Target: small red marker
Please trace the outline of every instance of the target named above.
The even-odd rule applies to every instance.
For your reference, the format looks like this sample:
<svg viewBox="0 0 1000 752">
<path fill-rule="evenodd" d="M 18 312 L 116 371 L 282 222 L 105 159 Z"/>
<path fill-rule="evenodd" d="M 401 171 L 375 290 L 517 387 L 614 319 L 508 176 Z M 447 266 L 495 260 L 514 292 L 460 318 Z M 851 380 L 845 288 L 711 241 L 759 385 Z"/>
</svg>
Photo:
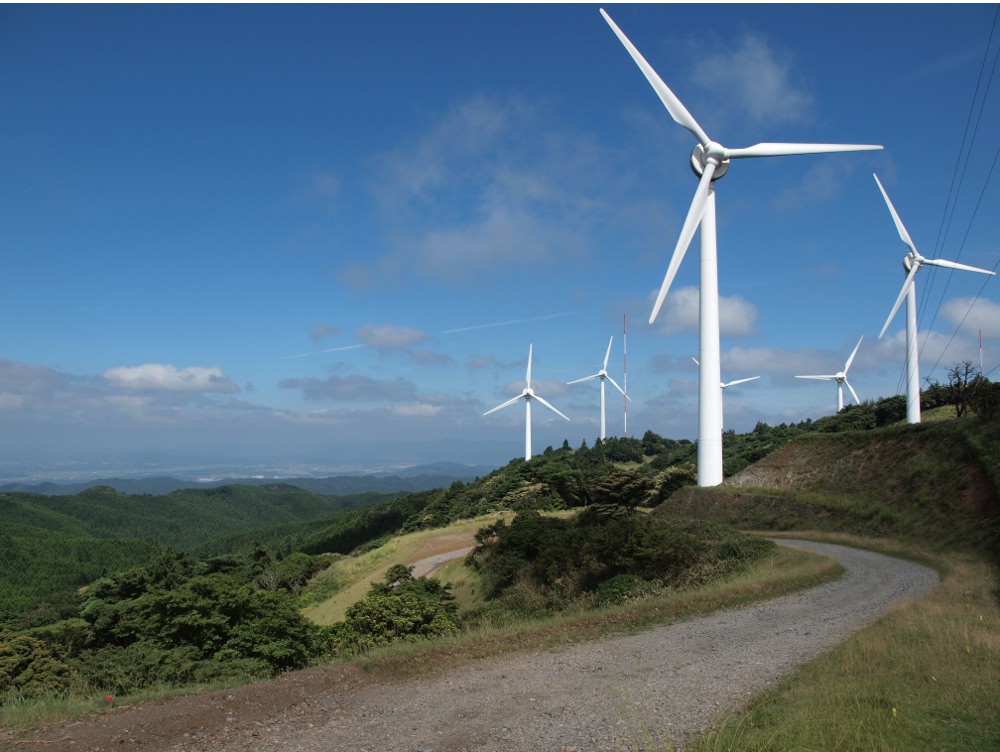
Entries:
<svg viewBox="0 0 1000 752">
<path fill-rule="evenodd" d="M 105 698 L 106 703 L 109 707 L 114 705 L 114 696 L 111 694 L 107 694 Z"/>
</svg>

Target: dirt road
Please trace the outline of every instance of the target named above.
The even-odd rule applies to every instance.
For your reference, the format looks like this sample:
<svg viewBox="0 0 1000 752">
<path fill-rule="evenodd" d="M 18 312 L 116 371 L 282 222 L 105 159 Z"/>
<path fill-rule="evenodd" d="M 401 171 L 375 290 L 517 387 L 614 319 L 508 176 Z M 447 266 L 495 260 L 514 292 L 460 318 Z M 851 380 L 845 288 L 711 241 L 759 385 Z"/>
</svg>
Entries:
<svg viewBox="0 0 1000 752">
<path fill-rule="evenodd" d="M 626 750 L 679 744 L 708 727 L 718 712 L 740 706 L 751 696 L 877 618 L 896 603 L 917 597 L 937 585 L 937 574 L 922 566 L 868 552 L 818 542 L 780 541 L 836 557 L 847 571 L 842 580 L 797 594 L 627 636 L 573 645 L 558 650 L 508 655 L 402 681 L 376 682 L 354 667 L 328 667 L 286 675 L 261 685 L 110 713 L 73 725 L 0 741 L 0 749 L 117 750 L 227 752 L 294 750 L 301 752 L 414 752 L 425 751 L 514 752 Z"/>
</svg>

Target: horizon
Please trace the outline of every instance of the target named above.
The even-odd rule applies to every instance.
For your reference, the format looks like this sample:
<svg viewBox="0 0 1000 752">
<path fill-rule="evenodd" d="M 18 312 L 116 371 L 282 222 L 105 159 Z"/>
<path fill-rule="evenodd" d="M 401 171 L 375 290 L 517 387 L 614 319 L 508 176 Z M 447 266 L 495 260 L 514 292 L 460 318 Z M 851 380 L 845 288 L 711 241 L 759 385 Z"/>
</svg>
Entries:
<svg viewBox="0 0 1000 752">
<path fill-rule="evenodd" d="M 499 467 L 524 453 L 524 412 L 516 406 L 482 416 L 523 389 L 528 346 L 533 346 L 532 386 L 572 421 L 533 411 L 533 449 L 595 441 L 599 433 L 599 385 L 566 383 L 596 373 L 613 336 L 608 374 L 624 387 L 622 325 L 628 317 L 628 436 L 697 439 L 698 262 L 693 242 L 654 327 L 646 323 L 697 183 L 687 163 L 694 140 L 670 115 L 593 5 L 183 6 L 0 5 L 0 92 L 8 114 L 0 128 L 0 243 L 8 260 L 0 354 L 0 477 L 17 468 L 188 467 L 403 467 L 443 461 Z M 795 423 L 836 413 L 836 384 L 796 379 L 797 374 L 835 374 L 863 335 L 849 378 L 862 401 L 903 394 L 904 315 L 877 337 L 903 282 L 903 245 L 872 175 L 877 174 L 921 254 L 993 270 L 1000 264 L 996 225 L 1000 191 L 991 174 L 1000 150 L 1000 102 L 985 77 L 997 60 L 996 5 L 607 5 L 609 14 L 711 137 L 733 148 L 774 141 L 883 144 L 885 151 L 737 161 L 717 186 L 722 380 L 762 377 L 726 390 L 724 427 L 744 434 L 758 424 Z M 993 375 L 1000 366 L 1000 297 L 994 277 L 927 268 L 917 277 L 922 387 L 966 359 Z M 624 435 L 622 395 L 608 390 L 608 436 Z M 725 33 L 707 30 L 706 16 L 725 13 Z"/>
</svg>

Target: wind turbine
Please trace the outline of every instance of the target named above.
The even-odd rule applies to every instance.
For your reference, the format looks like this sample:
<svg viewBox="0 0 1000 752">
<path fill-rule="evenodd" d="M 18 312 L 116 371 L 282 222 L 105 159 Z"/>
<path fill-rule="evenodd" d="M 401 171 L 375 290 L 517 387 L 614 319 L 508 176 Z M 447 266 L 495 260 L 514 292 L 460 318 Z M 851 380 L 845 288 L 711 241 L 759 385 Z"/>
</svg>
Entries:
<svg viewBox="0 0 1000 752">
<path fill-rule="evenodd" d="M 727 388 L 738 384 L 747 382 L 761 378 L 759 376 L 755 376 L 753 377 L 743 378 L 724 383 L 720 381 L 720 412 L 722 409 L 721 405 L 724 398 L 724 393 Z M 696 365 L 700 366 L 698 359 L 692 356 L 692 359 Z"/>
<path fill-rule="evenodd" d="M 836 380 L 838 387 L 838 413 L 844 409 L 844 400 L 843 387 L 845 383 L 859 406 L 860 401 L 855 391 L 847 380 L 847 373 L 850 367 L 863 339 L 863 335 L 847 360 L 843 370 L 835 374 L 825 375 L 810 375 L 796 376 L 796 378 L 814 379 L 821 380 Z"/>
<path fill-rule="evenodd" d="M 484 413 L 485 416 L 515 403 L 522 398 L 525 400 L 526 419 L 525 440 L 525 461 L 530 460 L 532 455 L 531 444 L 531 400 L 536 400 L 569 422 L 570 419 L 534 392 L 531 385 L 532 344 L 529 344 L 529 354 L 526 373 L 526 385 L 521 394 Z"/>
<path fill-rule="evenodd" d="M 626 393 L 607 373 L 607 366 L 613 341 L 613 335 L 609 341 L 608 347 L 602 368 L 595 374 L 579 379 L 567 382 L 569 384 L 579 383 L 597 378 L 600 378 L 601 394 L 601 417 L 600 438 L 603 442 L 606 436 L 605 405 L 605 380 L 609 381 L 623 396 L 627 401 L 629 399 Z"/>
<path fill-rule="evenodd" d="M 649 320 L 654 322 L 696 230 L 700 227 L 700 306 L 699 427 L 697 472 L 699 486 L 713 486 L 723 482 L 721 403 L 715 394 L 716 384 L 721 383 L 720 366 L 718 283 L 716 233 L 715 182 L 726 173 L 732 159 L 883 149 L 880 145 L 814 144 L 794 143 L 761 143 L 745 148 L 729 149 L 711 139 L 684 106 L 602 8 L 602 15 L 648 80 L 673 119 L 688 130 L 698 140 L 690 159 L 690 164 L 699 182 Z"/>
<path fill-rule="evenodd" d="M 906 278 L 900 293 L 879 336 L 880 340 L 891 323 L 905 296 L 907 303 L 906 338 L 907 404 L 907 422 L 911 424 L 919 423 L 921 419 L 920 404 L 920 390 L 915 281 L 915 276 L 924 265 L 929 265 L 993 275 L 995 272 L 940 259 L 927 259 L 920 255 L 877 176 L 873 175 L 891 214 L 900 237 L 909 250 L 903 260 L 903 265 Z"/>
</svg>

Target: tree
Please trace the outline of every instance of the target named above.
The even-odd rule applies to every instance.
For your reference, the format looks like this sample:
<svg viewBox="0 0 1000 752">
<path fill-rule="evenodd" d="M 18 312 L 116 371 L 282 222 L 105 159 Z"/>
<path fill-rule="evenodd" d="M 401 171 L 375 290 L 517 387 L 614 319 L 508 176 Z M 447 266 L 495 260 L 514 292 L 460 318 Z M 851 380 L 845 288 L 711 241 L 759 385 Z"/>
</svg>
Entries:
<svg viewBox="0 0 1000 752">
<path fill-rule="evenodd" d="M 948 372 L 948 379 L 952 400 L 956 409 L 957 416 L 961 418 L 965 415 L 969 407 L 969 403 L 976 387 L 978 374 L 971 361 L 966 360 L 953 366 Z"/>
</svg>

